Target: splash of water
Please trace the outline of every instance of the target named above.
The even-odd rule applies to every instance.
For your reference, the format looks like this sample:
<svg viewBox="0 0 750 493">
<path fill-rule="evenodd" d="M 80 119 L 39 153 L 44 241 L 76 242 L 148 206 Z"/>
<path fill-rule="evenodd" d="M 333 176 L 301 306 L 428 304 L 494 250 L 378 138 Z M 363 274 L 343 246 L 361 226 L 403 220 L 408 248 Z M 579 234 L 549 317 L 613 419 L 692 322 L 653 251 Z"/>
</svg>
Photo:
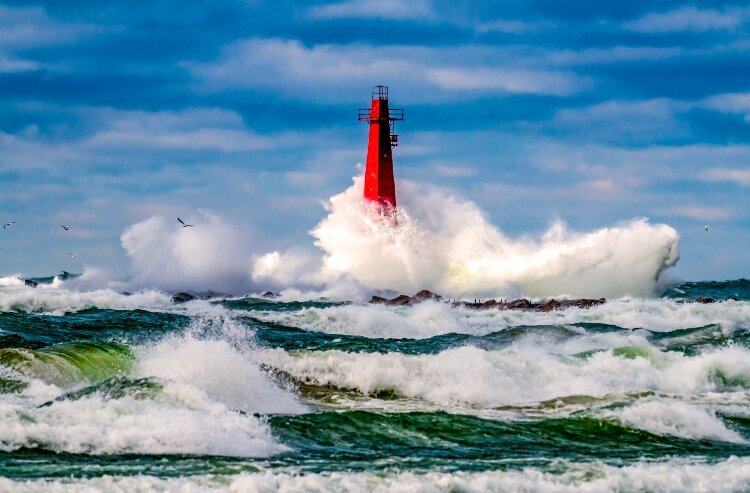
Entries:
<svg viewBox="0 0 750 493">
<path fill-rule="evenodd" d="M 249 243 L 243 233 L 219 217 L 205 211 L 200 211 L 200 217 L 188 218 L 197 226 L 184 228 L 161 216 L 155 216 L 129 227 L 121 236 L 122 245 L 132 262 L 133 276 L 129 284 L 135 287 L 154 286 L 166 289 L 181 289 L 242 291 L 247 289 L 252 285 L 246 270 L 250 257 Z"/>
<path fill-rule="evenodd" d="M 303 259 L 293 251 L 269 253 L 256 259 L 253 266 L 253 278 L 257 281 L 272 282 L 282 286 L 293 285 L 293 280 L 329 285 L 344 279 L 354 280 L 371 289 L 385 289 L 408 292 L 426 288 L 453 297 L 478 296 L 482 297 L 518 293 L 528 296 L 647 296 L 655 294 L 661 274 L 677 262 L 679 237 L 676 231 L 668 225 L 653 225 L 643 218 L 586 233 L 572 232 L 560 221 L 554 222 L 541 238 L 511 239 L 490 222 L 476 204 L 449 195 L 439 189 L 419 187 L 406 181 L 400 184 L 402 206 L 397 211 L 397 228 L 374 212 L 371 204 L 361 199 L 362 177 L 356 177 L 351 187 L 329 200 L 327 216 L 311 232 L 317 246 L 324 252 L 314 271 L 308 253 Z"/>
</svg>

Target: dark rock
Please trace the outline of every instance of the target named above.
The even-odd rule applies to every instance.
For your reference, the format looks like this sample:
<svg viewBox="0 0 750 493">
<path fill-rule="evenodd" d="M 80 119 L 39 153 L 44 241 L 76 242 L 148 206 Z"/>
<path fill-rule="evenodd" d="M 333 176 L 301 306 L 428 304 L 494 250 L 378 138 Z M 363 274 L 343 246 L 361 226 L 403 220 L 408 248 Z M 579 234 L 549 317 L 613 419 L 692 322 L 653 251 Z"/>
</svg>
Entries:
<svg viewBox="0 0 750 493">
<path fill-rule="evenodd" d="M 505 304 L 504 307 L 508 309 L 529 309 L 533 307 L 533 304 L 529 300 L 525 299 L 518 299 Z"/>
<path fill-rule="evenodd" d="M 231 295 L 214 291 L 208 291 L 204 292 L 197 293 L 197 295 L 200 299 L 204 300 L 221 299 L 225 299 L 231 297 Z"/>
<path fill-rule="evenodd" d="M 390 305 L 395 305 L 397 306 L 410 304 L 411 298 L 410 296 L 406 295 L 400 295 L 395 298 L 386 301 L 385 304 Z"/>
<path fill-rule="evenodd" d="M 715 301 L 713 298 L 707 297 L 699 297 L 694 300 L 698 303 L 706 304 L 715 303 Z"/>
<path fill-rule="evenodd" d="M 179 292 L 172 295 L 172 302 L 175 303 L 184 303 L 190 301 L 195 300 L 196 298 L 193 294 L 185 292 Z"/>
<path fill-rule="evenodd" d="M 127 291 L 123 291 L 121 294 L 121 295 L 126 296 L 131 296 L 132 294 L 131 292 Z"/>
<path fill-rule="evenodd" d="M 563 307 L 562 303 L 554 299 L 551 299 L 545 303 L 538 305 L 536 308 L 538 311 L 547 312 L 554 310 L 560 309 Z"/>
<path fill-rule="evenodd" d="M 38 284 L 37 282 L 30 279 L 26 279 L 19 277 L 18 279 L 24 282 L 25 285 L 30 287 L 35 288 L 39 285 Z"/>
<path fill-rule="evenodd" d="M 428 300 L 441 301 L 443 296 L 438 295 L 427 290 L 421 290 L 411 298 L 410 303 L 417 303 Z"/>
<path fill-rule="evenodd" d="M 442 297 L 427 290 L 422 290 L 413 296 L 401 295 L 391 299 L 387 299 L 376 295 L 372 296 L 370 303 L 375 304 L 384 304 L 394 306 L 410 305 L 430 300 L 437 301 L 441 301 Z"/>
<path fill-rule="evenodd" d="M 592 308 L 590 307 L 601 305 L 606 303 L 606 298 L 601 298 L 599 299 L 584 299 L 576 300 L 576 305 L 580 308 Z"/>
<path fill-rule="evenodd" d="M 263 292 L 260 296 L 264 298 L 278 298 L 280 295 L 276 293 L 269 291 Z"/>
<path fill-rule="evenodd" d="M 472 309 L 492 309 L 529 310 L 545 312 L 573 307 L 588 308 L 606 303 L 605 297 L 598 299 L 561 300 L 551 299 L 543 303 L 536 304 L 527 299 L 520 299 L 509 302 L 498 301 L 493 299 L 482 302 L 476 299 L 472 302 L 462 301 L 455 301 L 450 304 L 454 307 L 460 307 Z M 374 304 L 382 304 L 394 306 L 410 305 L 430 300 L 435 301 L 444 301 L 441 296 L 426 290 L 422 290 L 413 296 L 401 295 L 391 299 L 387 299 L 373 294 L 370 303 Z"/>
</svg>

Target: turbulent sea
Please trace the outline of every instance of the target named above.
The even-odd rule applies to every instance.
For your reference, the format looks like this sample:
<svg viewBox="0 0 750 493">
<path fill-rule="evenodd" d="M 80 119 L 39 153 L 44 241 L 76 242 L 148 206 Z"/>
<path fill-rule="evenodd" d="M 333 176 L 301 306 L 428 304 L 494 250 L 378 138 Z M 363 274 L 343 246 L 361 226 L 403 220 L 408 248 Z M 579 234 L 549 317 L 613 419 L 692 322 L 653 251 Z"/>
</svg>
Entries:
<svg viewBox="0 0 750 493">
<path fill-rule="evenodd" d="M 556 491 L 750 491 L 750 281 L 700 282 L 673 287 L 658 298 L 621 298 L 596 307 L 544 313 L 456 308 L 432 301 L 404 308 L 329 299 L 265 299 L 255 296 L 174 304 L 167 293 L 149 290 L 126 295 L 109 290 L 74 291 L 56 280 L 33 289 L 7 277 L 0 284 L 0 491 L 361 491 L 404 492 Z M 697 296 L 721 300 L 710 304 L 694 303 Z"/>
</svg>

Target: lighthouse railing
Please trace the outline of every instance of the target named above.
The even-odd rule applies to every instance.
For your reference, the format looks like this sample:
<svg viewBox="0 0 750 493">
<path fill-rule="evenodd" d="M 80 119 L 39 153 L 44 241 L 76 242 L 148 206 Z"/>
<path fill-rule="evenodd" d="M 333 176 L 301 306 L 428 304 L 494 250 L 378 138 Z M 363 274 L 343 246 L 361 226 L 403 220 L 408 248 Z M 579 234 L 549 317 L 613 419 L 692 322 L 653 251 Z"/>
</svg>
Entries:
<svg viewBox="0 0 750 493">
<path fill-rule="evenodd" d="M 371 121 L 380 120 L 381 118 L 373 116 L 370 108 L 361 108 L 357 110 L 358 112 L 358 120 L 363 121 Z M 388 120 L 393 121 L 397 121 L 404 120 L 404 109 L 400 108 L 390 108 L 389 113 Z"/>
</svg>

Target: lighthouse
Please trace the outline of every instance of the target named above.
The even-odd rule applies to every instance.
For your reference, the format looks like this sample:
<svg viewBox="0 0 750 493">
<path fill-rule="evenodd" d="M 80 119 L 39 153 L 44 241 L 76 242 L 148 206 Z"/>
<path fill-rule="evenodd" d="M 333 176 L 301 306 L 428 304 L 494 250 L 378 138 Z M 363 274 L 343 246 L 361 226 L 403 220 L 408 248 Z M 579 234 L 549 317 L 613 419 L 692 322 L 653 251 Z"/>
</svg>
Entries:
<svg viewBox="0 0 750 493">
<path fill-rule="evenodd" d="M 358 110 L 358 120 L 369 122 L 369 135 L 364 187 L 364 198 L 379 203 L 381 214 L 393 214 L 396 204 L 395 183 L 394 178 L 392 148 L 398 145 L 398 135 L 394 133 L 394 122 L 405 119 L 403 109 L 397 109 L 389 108 L 388 93 L 388 86 L 379 85 L 374 87 L 372 92 L 371 107 Z"/>
</svg>

